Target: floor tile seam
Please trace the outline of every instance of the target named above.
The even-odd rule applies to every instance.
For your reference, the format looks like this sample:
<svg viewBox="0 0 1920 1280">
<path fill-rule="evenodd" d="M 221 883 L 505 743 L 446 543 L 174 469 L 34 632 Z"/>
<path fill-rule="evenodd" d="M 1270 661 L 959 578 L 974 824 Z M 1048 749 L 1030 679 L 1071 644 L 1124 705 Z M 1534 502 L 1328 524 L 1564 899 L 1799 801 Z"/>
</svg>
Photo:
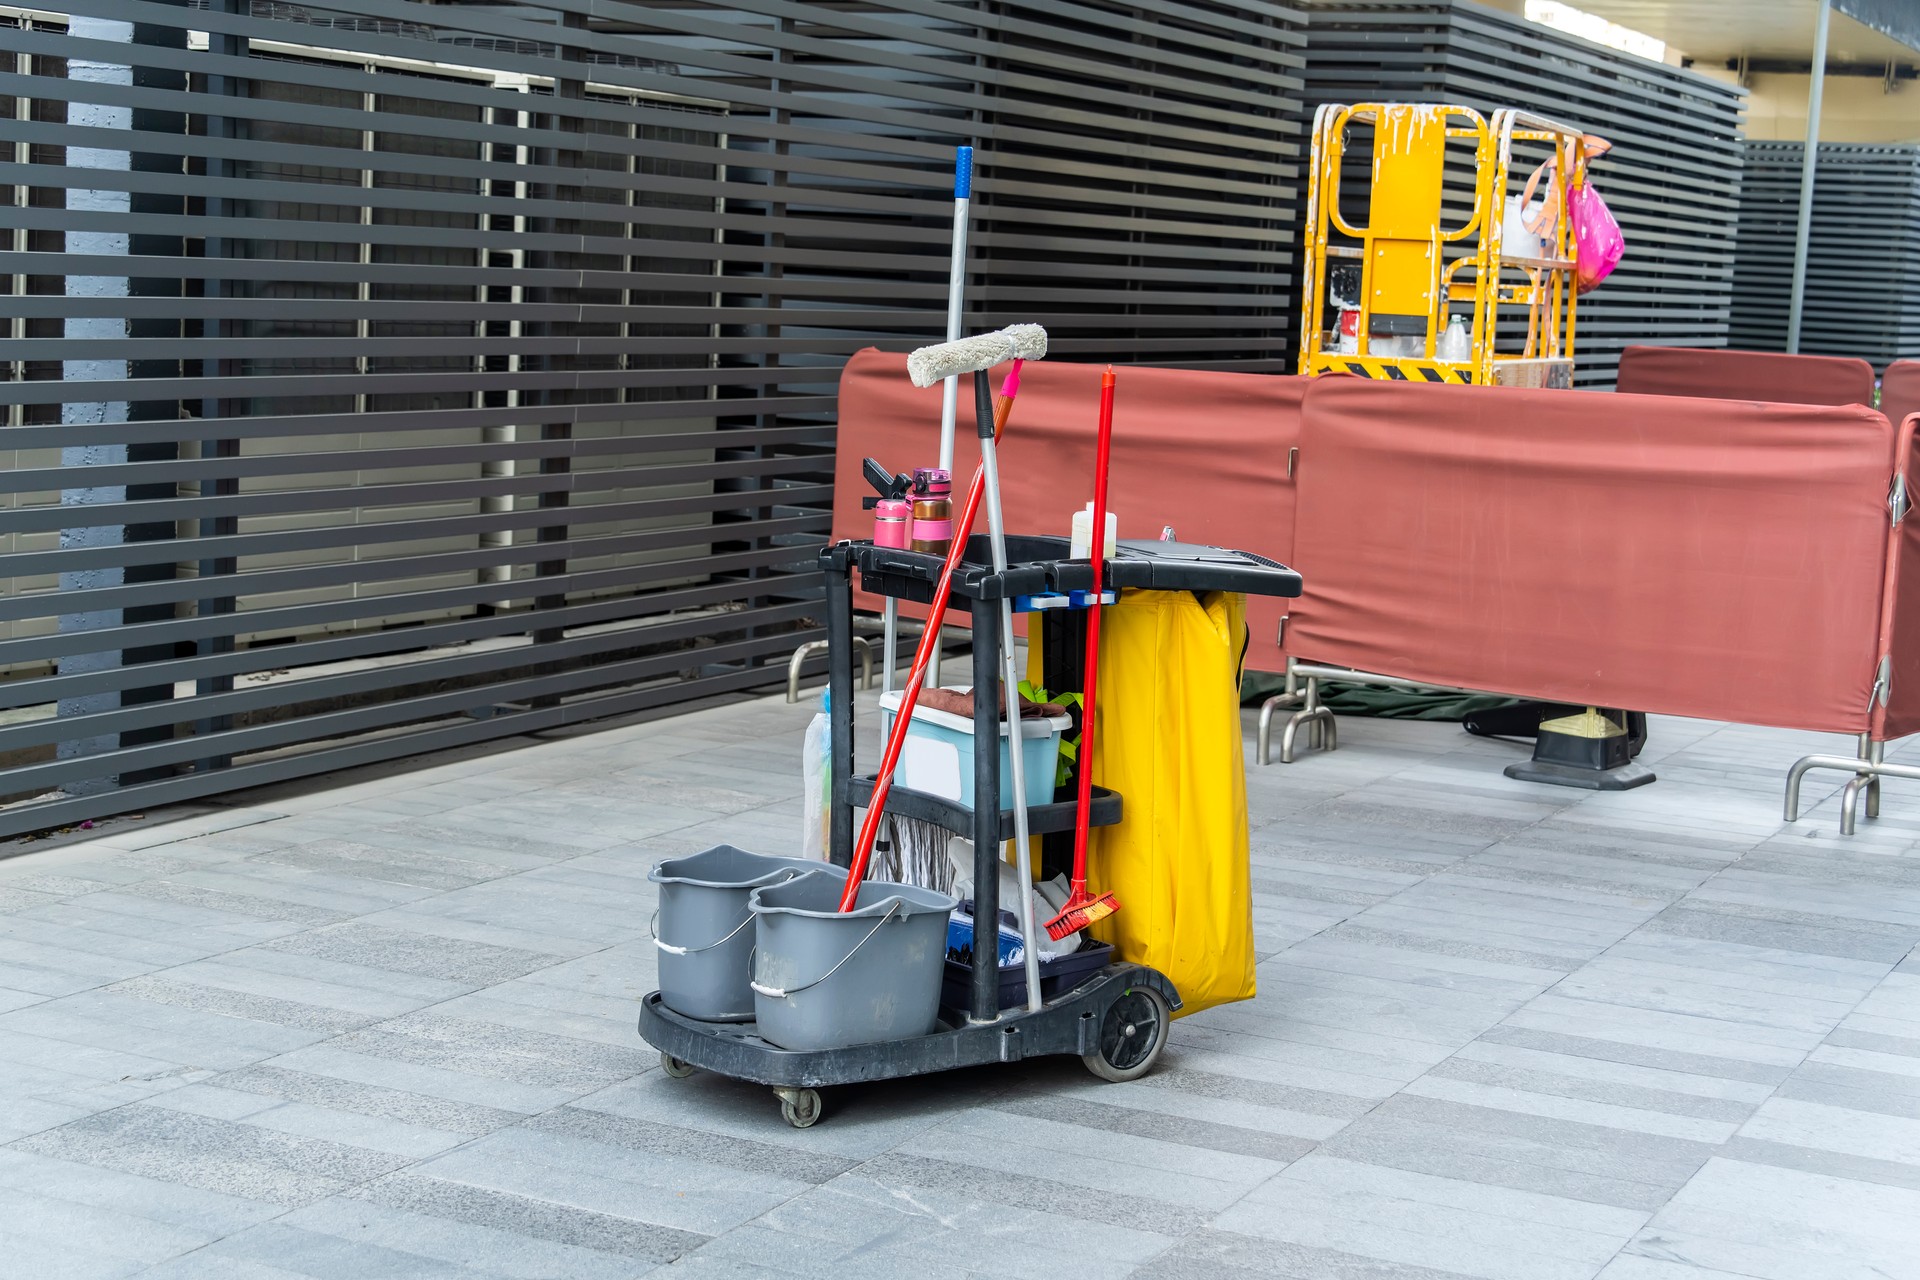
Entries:
<svg viewBox="0 0 1920 1280">
<path fill-rule="evenodd" d="M 1745 984 L 1715 983 L 1706 979 L 1692 979 L 1678 975 L 1655 975 L 1649 973 L 1639 976 L 1651 981 L 1668 981 L 1706 988 L 1711 992 L 1744 992 L 1750 996 L 1763 996 L 1769 1000 L 1804 1000 L 1810 1004 L 1830 1004 L 1830 1006 L 1847 1006 L 1847 1013 L 1851 1013 L 1858 1003 L 1845 999 L 1845 990 L 1838 988 L 1842 992 L 1835 998 L 1826 998 L 1826 996 L 1808 996 L 1775 990 L 1765 990 L 1756 986 L 1745 986 Z M 1598 958 L 1581 964 L 1582 969 L 1595 964 Z M 1619 973 L 1619 977 L 1635 977 L 1629 973 Z M 1701 969 L 1701 973 L 1714 973 L 1709 969 Z M 1604 1004 L 1613 1004 L 1610 1000 Z M 1578 969 L 1574 969 L 1574 973 L 1578 973 Z M 1643 1007 L 1641 1006 L 1625 1006 L 1629 1007 Z M 1571 973 L 1566 977 L 1572 977 Z"/>
<path fill-rule="evenodd" d="M 1450 1053 L 1444 1058 L 1422 1071 L 1420 1075 L 1397 1091 L 1392 1097 L 1398 1098 L 1402 1096 L 1415 1097 L 1421 1096 L 1406 1092 L 1414 1085 L 1429 1079 L 1435 1071 L 1459 1058 L 1466 1048 L 1483 1042 L 1487 1032 L 1484 1031 L 1474 1037 L 1471 1041 Z M 1495 1028 L 1508 1025 L 1510 1019 L 1516 1014 L 1523 1011 L 1541 999 L 1554 994 L 1562 985 L 1577 975 L 1581 970 L 1576 970 L 1571 973 L 1565 975 L 1532 997 L 1520 1003 L 1517 1007 L 1487 1029 L 1489 1031 Z M 1602 958 L 1616 946 L 1625 941 L 1624 937 L 1601 951 L 1595 958 L 1586 963 L 1590 964 Z M 1735 1135 L 1729 1135 L 1729 1138 L 1710 1144 L 1716 1147 L 1722 1147 Z M 1769 1100 L 1780 1087 L 1776 1084 L 1771 1086 L 1768 1095 Z M 1754 1104 L 1754 1111 L 1758 1109 L 1768 1099 L 1764 1099 Z M 1649 1221 L 1660 1211 L 1656 1209 L 1649 1212 Z M 1805 1061 L 1806 1054 L 1812 1052 L 1810 1049 L 1802 1053 L 1801 1062 Z M 1664 1208 L 1665 1204 L 1673 1199 L 1671 1193 L 1661 1207 Z M 1797 1069 L 1800 1064 L 1796 1063 L 1793 1069 Z M 1382 1099 L 1383 1104 L 1391 1099 Z M 1623 1129 L 1621 1132 L 1630 1132 Z M 1466 1059 L 1470 1062 L 1476 1060 Z M 1734 1133 L 1737 1134 L 1737 1127 Z M 1587 966 L 1583 965 L 1583 970 Z M 1745 1121 L 1741 1121 L 1743 1126 Z"/>
<path fill-rule="evenodd" d="M 1128 1272 L 1129 1276 L 1136 1275 L 1155 1262 L 1206 1232 L 1222 1230 L 1218 1225 L 1221 1219 L 1241 1206 L 1252 1196 L 1281 1177 L 1300 1160 L 1320 1149 L 1323 1140 L 1314 1142 L 1309 1149 L 1285 1163 L 1266 1177 L 1251 1185 L 1230 1203 L 1225 1205 L 1203 1223 L 1174 1238 L 1166 1247 Z"/>
<path fill-rule="evenodd" d="M 55 1133 L 83 1120 L 91 1120 L 135 1107 L 152 1104 L 153 1099 L 163 1095 L 155 1094 L 147 1097 L 134 1099 L 90 1113 L 73 1121 L 31 1134 L 0 1144 L 0 1152 L 17 1149 L 20 1144 L 49 1133 Z M 399 1168 L 358 1180 L 344 1177 L 337 1173 L 331 1173 L 320 1175 L 344 1185 L 342 1190 L 356 1188 L 400 1172 L 411 1170 L 429 1159 L 437 1159 L 441 1156 L 464 1147 L 480 1139 L 476 1137 L 464 1141 L 446 1152 L 438 1152 L 430 1157 L 424 1157 Z M 281 1212 L 248 1224 L 242 1231 L 265 1223 L 277 1221 L 308 1206 L 304 1205 L 293 1205 L 285 1207 Z M 229 1231 L 214 1240 L 163 1261 L 172 1262 L 219 1243 L 239 1232 Z M 67 1163 L 83 1165 L 89 1168 L 100 1168 L 112 1171 L 112 1166 L 94 1164 L 90 1161 L 69 1156 L 46 1156 L 42 1158 L 61 1160 Z M 153 1174 L 141 1174 L 136 1176 L 145 1177 L 168 1186 L 177 1187 L 194 1185 Z M 229 1120 L 216 1117 L 205 1117 L 221 1123 L 240 1125 L 244 1124 L 245 1120 Z M 272 1130 L 268 1130 L 263 1126 L 248 1126 L 269 1133 L 279 1132 Z M 34 1155 L 43 1154 L 22 1148 L 23 1154 Z M 85 1205 L 81 1202 L 62 1201 L 66 1203 L 82 1204 L 82 1207 L 98 1207 Z M 301 1173 L 306 1171 L 289 1168 L 289 1172 Z M 354 1146 L 349 1143 L 333 1143 L 339 1146 Z M 333 1142 L 329 1139 L 314 1139 L 316 1141 Z M 334 1192 L 328 1198 L 342 1194 L 342 1192 Z M 293 1100 L 277 1099 L 283 1104 Z M 47 1196 L 51 1199 L 60 1199 L 60 1197 Z M 287 1136 L 299 1137 L 303 1136 L 295 1134 Z M 221 1073 L 215 1073 L 214 1080 Z M 136 1214 L 131 1216 L 140 1217 Z"/>
<path fill-rule="evenodd" d="M 1372 905 L 1392 904 L 1403 895 L 1428 885 L 1434 877 L 1445 873 L 1468 859 L 1477 857 L 1515 838 L 1536 830 L 1579 805 L 1583 801 L 1576 799 L 1565 805 L 1557 808 L 1514 830 L 1490 839 L 1478 847 L 1466 850 L 1447 864 L 1422 875 L 1413 883 L 1405 886 Z M 1422 761 L 1382 777 L 1377 781 L 1384 782 L 1402 778 L 1407 774 L 1428 765 L 1431 761 Z M 1363 786 L 1354 788 L 1355 794 L 1367 788 Z"/>
<path fill-rule="evenodd" d="M 1600 1228 L 1545 1220 L 1516 1209 L 1495 1210 L 1484 1206 L 1453 1205 L 1390 1191 L 1360 1189 L 1360 1194 L 1443 1212 L 1471 1214 L 1500 1223 L 1513 1224 L 1517 1227 L 1545 1227 L 1551 1230 L 1584 1236 L 1608 1236 L 1615 1233 Z M 1381 1165 L 1336 1154 L 1327 1158 L 1367 1167 L 1457 1183 L 1468 1189 L 1484 1185 L 1467 1179 Z M 1589 1204 L 1621 1213 L 1642 1215 L 1642 1221 L 1627 1236 L 1622 1248 L 1650 1223 L 1658 1210 L 1641 1210 L 1575 1199 L 1578 1204 Z M 1534 1195 L 1552 1199 L 1574 1199 L 1520 1188 L 1488 1186 L 1489 1191 L 1509 1191 L 1522 1195 Z M 1287 1176 L 1287 1171 L 1283 1170 L 1274 1175 L 1275 1179 Z"/>
<path fill-rule="evenodd" d="M 271 1215 L 247 1223 L 236 1230 L 227 1230 L 214 1238 L 194 1247 L 155 1262 L 144 1265 L 139 1272 L 133 1273 L 132 1280 L 152 1269 L 165 1265 L 173 1265 L 222 1243 L 243 1232 L 257 1227 L 280 1222 L 287 1217 L 311 1206 L 305 1205 L 290 1205 Z M 84 1208 L 96 1208 L 100 1207 L 82 1202 L 69 1200 L 42 1192 L 33 1193 L 66 1204 L 72 1204 Z M 138 1099 L 131 1102 L 97 1112 L 91 1115 L 102 1115 L 128 1107 L 142 1104 L 151 1099 Z M 191 1186 L 149 1174 L 136 1176 L 147 1177 L 170 1187 Z M 68 1163 L 84 1165 L 89 1168 L 102 1168 L 107 1166 L 92 1165 L 85 1161 L 72 1159 L 71 1157 L 45 1157 L 62 1160 Z M 0 1151 L 11 1149 L 18 1142 L 37 1135 L 27 1135 L 21 1139 L 6 1143 L 0 1143 Z M 128 1214 L 128 1216 L 165 1225 L 164 1220 L 147 1218 L 139 1214 Z M 339 1178 L 335 1175 L 330 1174 L 325 1176 L 344 1182 L 349 1180 Z M 366 1181 L 373 1181 L 391 1174 L 382 1174 Z M 51 1132 L 67 1126 L 55 1126 L 55 1130 L 45 1130 L 41 1133 Z M 364 1185 L 363 1182 L 351 1185 Z M 228 1123 L 239 1123 L 237 1120 Z M 341 1194 L 337 1191 L 334 1196 Z"/>
<path fill-rule="evenodd" d="M 841 1179 L 860 1175 L 878 1160 L 898 1155 L 910 1158 L 928 1159 L 933 1157 L 919 1157 L 900 1149 L 909 1142 L 940 1129 L 949 1123 L 953 1117 L 936 1115 L 928 1118 L 925 1124 L 902 1136 L 890 1146 L 874 1152 L 835 1174 L 824 1182 L 800 1188 L 751 1218 L 739 1222 L 712 1237 L 717 1240 L 722 1236 L 755 1224 L 763 1224 L 763 1220 L 815 1192 L 825 1190 Z M 989 1108 L 1020 1088 L 1020 1082 L 1011 1081 L 1004 1086 L 998 1087 L 978 1105 Z M 989 1213 L 1003 1207 L 987 1201 Z M 776 1232 L 778 1228 L 768 1227 Z"/>
<path fill-rule="evenodd" d="M 1036 1121 L 1046 1124 L 1082 1129 L 1114 1139 L 1129 1139 L 1181 1148 L 1203 1159 L 1209 1156 L 1240 1160 L 1257 1160 L 1267 1163 L 1289 1164 L 1298 1157 L 1282 1161 L 1270 1156 L 1258 1156 L 1183 1143 L 1177 1139 L 1086 1124 L 1073 1120 L 1000 1109 L 996 1101 L 979 1104 L 973 1111 L 985 1110 L 1010 1119 Z M 1244 1179 L 1191 1169 L 1169 1169 L 1163 1164 L 1152 1163 L 1146 1154 L 1125 1156 L 1109 1151 L 1095 1157 L 1101 1164 L 1120 1169 L 1173 1174 L 1191 1181 L 1229 1189 L 1243 1184 Z M 1002 1139 L 961 1131 L 954 1136 L 993 1144 L 1008 1152 L 1059 1149 L 1059 1144 L 1047 1144 L 1031 1140 Z M 1195 1120 L 1192 1122 L 1239 1129 L 1224 1122 Z M 1190 1207 L 1175 1201 L 1164 1201 L 1177 1207 Z M 1240 1130 L 1258 1135 L 1260 1130 Z M 1191 1117 L 1172 1116 L 1166 1118 L 1187 1119 Z M 1161 1113 L 1142 1112 L 1148 1116 Z"/>
<path fill-rule="evenodd" d="M 108 979 L 68 995 L 78 995 L 99 992 L 116 984 L 141 979 L 161 978 L 170 973 L 209 961 L 227 959 L 240 952 L 252 950 L 269 942 L 276 942 L 311 934 L 343 924 L 354 923 L 364 923 L 368 916 L 380 914 L 393 909 L 391 906 L 378 908 L 374 911 L 346 917 L 340 920 L 327 923 L 303 926 L 292 932 L 280 935 L 275 938 L 236 942 L 234 946 L 170 964 L 161 965 L 127 977 Z M 444 890 L 436 892 L 428 897 L 440 897 L 455 890 Z M 283 1026 L 284 1024 L 261 1022 L 262 1026 Z M 204 985 L 187 981 L 184 985 L 197 986 Z M 236 1017 L 241 1015 L 223 1014 L 218 1016 Z M 417 902 L 426 902 L 427 898 L 413 900 Z M 261 1020 L 248 1018 L 242 1020 L 255 1021 Z M 56 997 L 53 999 L 64 999 L 70 997 Z M 306 1003 L 301 1001 L 289 1001 L 293 1003 Z M 211 988 L 215 990 L 225 990 L 222 988 Z M 378 966 L 365 966 L 375 968 Z M 485 988 L 474 988 L 480 990 Z"/>
<path fill-rule="evenodd" d="M 1718 1150 L 1722 1150 L 1731 1142 L 1738 1137 L 1745 1126 L 1762 1107 L 1779 1097 L 1780 1091 L 1800 1068 L 1805 1065 L 1812 1053 L 1822 1046 L 1826 1044 L 1832 1033 L 1831 1029 L 1822 1036 L 1820 1042 L 1802 1053 L 1799 1060 L 1776 1082 L 1769 1086 L 1766 1096 L 1754 1103 L 1746 1119 L 1741 1122 L 1728 1137 L 1712 1145 Z M 1856 1000 L 1848 1011 L 1835 1021 L 1834 1027 L 1836 1028 L 1876 991 L 1884 985 L 1885 977 L 1893 972 L 1897 965 L 1887 965 L 1887 971 L 1875 985 Z M 1650 1223 L 1700 1174 L 1697 1168 L 1694 1173 L 1668 1196 L 1659 1207 L 1649 1212 L 1647 1222 Z M 1626 1254 L 1627 1250 L 1645 1229 L 1644 1225 L 1625 1241 L 1612 1257 L 1608 1259 L 1595 1271 L 1595 1275 L 1601 1274 L 1615 1261 Z M 1640 930 L 1636 929 L 1605 950 L 1595 959 L 1599 960 L 1612 951 L 1616 947 L 1624 944 Z M 1561 983 L 1557 982 L 1540 995 L 1544 996 L 1557 988 Z M 1716 1155 L 1710 1154 L 1701 1164 L 1701 1168 Z M 1569 974 L 1566 978 L 1572 978 L 1574 974 Z M 1476 1044 L 1480 1037 L 1476 1037 Z M 1561 982 L 1567 981 L 1564 977 Z M 1714 877 L 1709 877 L 1709 882 Z"/>
<path fill-rule="evenodd" d="M 376 1018 L 361 1026 L 329 1036 L 303 1048 L 321 1047 L 358 1032 L 377 1030 L 402 1019 L 438 1012 L 437 1016 L 486 1025 L 483 1020 L 466 1017 L 457 1012 L 447 1012 L 444 1007 L 485 993 L 497 987 L 555 969 L 587 960 L 595 956 L 602 955 L 626 944 L 622 942 L 613 942 L 573 957 L 555 957 L 554 962 L 513 978 L 477 986 L 438 999 L 434 999 L 391 1016 Z M 624 1078 L 628 1080 L 635 1079 L 654 1068 L 644 1066 L 640 1071 Z M 635 1001 L 635 1038 L 639 1040 L 637 1026 L 639 1001 Z M 549 1111 L 571 1104 L 563 1102 L 534 1115 L 544 1115 Z M 436 1040 L 429 1036 L 414 1037 L 438 1043 L 451 1043 Z M 403 1030 L 387 1032 L 394 1035 L 411 1035 Z M 531 1030 L 528 1028 L 515 1028 L 508 1024 L 499 1024 L 513 1030 Z M 534 1059 L 529 1055 L 519 1054 L 535 1061 L 551 1061 L 543 1059 Z M 592 1045 L 598 1042 L 581 1041 L 583 1045 Z M 619 1047 L 602 1045 L 601 1047 L 615 1048 Z M 538 1034 L 558 1034 L 548 1032 Z M 558 1036 L 564 1039 L 572 1037 Z"/>
<path fill-rule="evenodd" d="M 1240 1052 L 1233 1047 L 1202 1044 L 1198 1046 L 1191 1046 L 1199 1051 L 1226 1057 L 1240 1057 L 1256 1062 L 1278 1063 L 1282 1067 L 1298 1067 L 1304 1070 L 1340 1074 L 1392 1085 L 1396 1091 L 1403 1087 L 1404 1074 L 1383 1075 L 1355 1069 L 1351 1067 L 1333 1068 Z M 1290 1040 L 1282 1037 L 1249 1030 L 1207 1027 L 1202 1030 L 1215 1031 L 1268 1043 L 1298 1045 L 1306 1048 L 1345 1052 L 1338 1046 L 1322 1045 L 1309 1041 Z M 1282 1080 L 1268 1080 L 1252 1079 L 1252 1083 L 1269 1084 L 1283 1088 L 1322 1092 L 1363 1101 L 1370 1095 L 1360 1094 L 1346 1094 L 1334 1089 L 1317 1086 L 1295 1084 Z M 1192 1068 L 1199 1074 L 1221 1075 L 1225 1073 Z M 1430 1042 L 1402 1041 L 1408 1044 L 1425 1044 Z M 1227 1078 L 1250 1079 L 1244 1076 Z M 1322 1026 L 1331 1024 L 1308 1024 Z"/>
</svg>

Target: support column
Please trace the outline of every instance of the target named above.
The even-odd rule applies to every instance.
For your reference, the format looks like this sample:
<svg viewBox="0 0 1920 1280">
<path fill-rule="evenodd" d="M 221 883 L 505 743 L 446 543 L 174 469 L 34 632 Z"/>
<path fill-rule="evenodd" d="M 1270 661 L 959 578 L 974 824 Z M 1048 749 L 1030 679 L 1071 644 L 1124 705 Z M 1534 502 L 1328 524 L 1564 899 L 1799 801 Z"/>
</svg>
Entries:
<svg viewBox="0 0 1920 1280">
<path fill-rule="evenodd" d="M 1802 176 L 1791 289 L 1786 352 L 1797 355 L 1800 350 L 1813 205 L 1820 133 L 1831 8 L 1831 0 L 1819 0 L 1814 49 L 1811 61 L 1807 136 Z"/>
</svg>

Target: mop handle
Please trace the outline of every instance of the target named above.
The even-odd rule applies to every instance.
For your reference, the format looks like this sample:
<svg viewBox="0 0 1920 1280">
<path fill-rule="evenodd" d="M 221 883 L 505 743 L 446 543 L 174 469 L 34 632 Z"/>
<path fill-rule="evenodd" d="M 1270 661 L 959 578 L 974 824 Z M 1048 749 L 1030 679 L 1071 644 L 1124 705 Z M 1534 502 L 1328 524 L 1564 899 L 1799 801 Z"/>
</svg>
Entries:
<svg viewBox="0 0 1920 1280">
<path fill-rule="evenodd" d="M 963 146 L 956 149 L 954 184 L 954 215 L 948 296 L 946 339 L 951 343 L 962 338 L 971 188 L 973 175 L 974 147 Z M 942 469 L 952 471 L 957 411 L 958 374 L 944 378 L 938 466 Z"/>
<path fill-rule="evenodd" d="M 1110 365 L 1102 376 L 1091 543 L 1092 593 L 1089 603 L 1084 664 L 1081 739 L 1078 754 L 1078 796 L 1071 894 L 1078 895 L 1085 891 L 1092 780 L 1092 746 L 1094 742 L 1096 698 L 1104 563 L 1106 556 L 1106 518 L 1109 462 L 1115 382 L 1115 375 Z"/>
<path fill-rule="evenodd" d="M 901 692 L 901 698 L 849 870 L 848 881 L 838 908 L 843 913 L 853 910 L 868 864 L 907 730 L 931 655 L 938 645 L 941 626 L 950 597 L 953 577 L 964 555 L 965 546 L 984 492 L 985 466 L 976 469 L 962 514 L 954 529 L 952 543 L 932 601 L 910 675 Z M 1009 391 L 995 405 L 993 430 L 996 440 L 1004 429 L 1018 389 L 1017 373 L 1021 362 L 1017 359 L 1002 391 Z M 985 370 L 973 376 L 986 377 Z"/>
</svg>

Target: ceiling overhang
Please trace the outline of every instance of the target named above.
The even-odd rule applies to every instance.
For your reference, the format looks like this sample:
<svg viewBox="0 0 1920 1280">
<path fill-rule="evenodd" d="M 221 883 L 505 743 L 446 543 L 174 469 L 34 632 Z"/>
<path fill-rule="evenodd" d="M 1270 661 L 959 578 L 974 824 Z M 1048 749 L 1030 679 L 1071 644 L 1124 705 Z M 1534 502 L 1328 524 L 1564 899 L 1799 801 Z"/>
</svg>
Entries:
<svg viewBox="0 0 1920 1280">
<path fill-rule="evenodd" d="M 1705 66 L 1741 59 L 1806 65 L 1810 62 L 1820 0 L 1569 0 L 1574 6 L 1663 41 L 1671 48 Z M 1920 0 L 1834 0 L 1828 60 L 1841 63 L 1912 64 L 1920 60 Z"/>
</svg>

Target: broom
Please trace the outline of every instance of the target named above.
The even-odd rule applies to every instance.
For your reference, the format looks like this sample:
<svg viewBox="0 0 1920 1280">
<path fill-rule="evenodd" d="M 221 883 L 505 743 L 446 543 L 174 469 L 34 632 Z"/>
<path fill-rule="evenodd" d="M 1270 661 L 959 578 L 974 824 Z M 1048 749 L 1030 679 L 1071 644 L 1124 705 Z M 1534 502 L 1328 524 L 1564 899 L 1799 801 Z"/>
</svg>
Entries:
<svg viewBox="0 0 1920 1280">
<path fill-rule="evenodd" d="M 1099 414 L 1091 545 L 1092 589 L 1088 607 L 1080 747 L 1077 755 L 1078 789 L 1074 857 L 1069 897 L 1058 914 L 1044 925 L 1051 939 L 1060 941 L 1121 910 L 1114 894 L 1090 895 L 1087 886 L 1087 855 L 1090 829 L 1092 773 L 1103 573 L 1106 554 L 1107 491 L 1115 377 L 1110 365 L 1102 377 Z"/>
</svg>

